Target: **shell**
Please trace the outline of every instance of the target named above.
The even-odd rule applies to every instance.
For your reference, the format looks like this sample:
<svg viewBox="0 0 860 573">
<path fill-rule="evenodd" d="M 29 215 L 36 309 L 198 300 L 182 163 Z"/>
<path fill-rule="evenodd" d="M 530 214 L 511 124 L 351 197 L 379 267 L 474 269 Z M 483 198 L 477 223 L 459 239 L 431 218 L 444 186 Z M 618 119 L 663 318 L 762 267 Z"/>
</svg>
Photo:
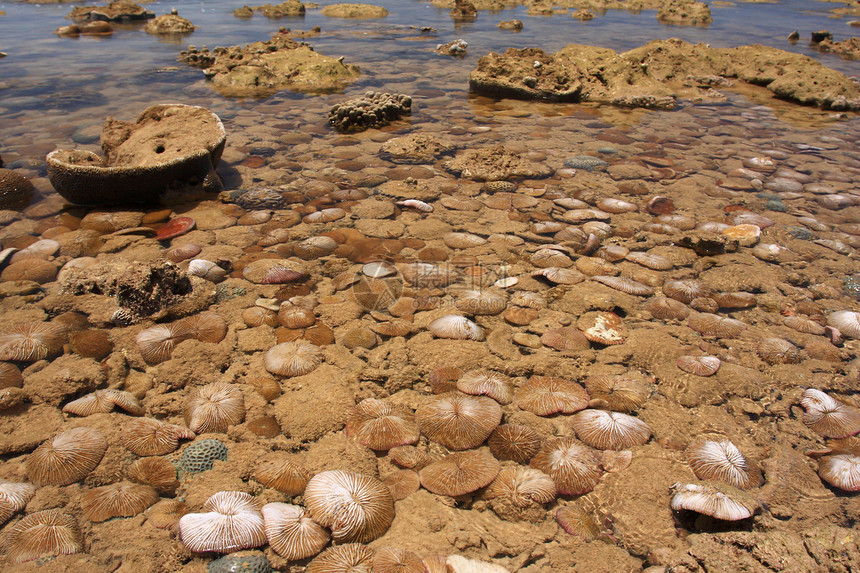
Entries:
<svg viewBox="0 0 860 573">
<path fill-rule="evenodd" d="M 487 241 L 482 237 L 471 233 L 457 232 L 450 232 L 443 235 L 442 239 L 446 246 L 453 249 L 464 249 L 484 245 Z"/>
<path fill-rule="evenodd" d="M 510 404 L 513 399 L 513 384 L 510 379 L 503 375 L 495 372 L 483 370 L 475 370 L 466 373 L 461 376 L 457 382 L 457 389 L 462 392 L 472 395 L 486 395 L 503 405 Z"/>
<path fill-rule="evenodd" d="M 29 514 L 21 520 L 8 528 L 6 541 L 7 555 L 10 560 L 15 563 L 21 563 L 34 560 L 43 557 L 49 557 L 79 553 L 82 549 L 82 537 L 75 518 L 57 509 L 50 509 Z"/>
<path fill-rule="evenodd" d="M 421 433 L 431 440 L 439 443 L 453 450 L 463 450 L 473 448 L 482 444 L 499 424 L 502 416 L 502 410 L 498 403 L 489 398 L 465 395 L 453 392 L 434 396 L 416 410 L 416 419 Z"/>
<path fill-rule="evenodd" d="M 457 278 L 457 274 L 451 269 L 447 267 L 442 267 L 428 263 L 410 263 L 400 268 L 403 279 L 413 286 L 423 288 L 443 287 L 447 286 Z"/>
<path fill-rule="evenodd" d="M 166 325 L 157 325 L 139 332 L 135 339 L 139 350 L 144 360 L 150 364 L 155 364 L 169 360 L 176 345 L 190 338 L 190 333 L 179 327 L 177 323 Z"/>
<path fill-rule="evenodd" d="M 616 314 L 609 312 L 601 312 L 593 311 L 585 314 L 580 317 L 577 322 L 577 326 L 589 341 L 607 345 L 614 345 L 623 343 L 626 339 L 627 333 L 622 321 Z"/>
<path fill-rule="evenodd" d="M 131 517 L 141 513 L 160 499 L 158 494 L 152 486 L 122 482 L 100 487 L 85 491 L 81 496 L 81 507 L 87 519 L 93 522 L 102 522 L 115 517 Z"/>
<path fill-rule="evenodd" d="M 505 310 L 503 317 L 507 322 L 516 326 L 525 326 L 536 320 L 540 314 L 536 309 L 519 307 L 514 306 Z"/>
<path fill-rule="evenodd" d="M 394 517 L 394 501 L 388 488 L 379 480 L 370 476 L 339 470 L 328 470 L 315 475 L 308 483 L 304 493 L 304 503 L 313 520 L 323 526 L 331 528 L 332 538 L 339 543 L 367 543 L 382 535 L 389 527 Z"/>
<path fill-rule="evenodd" d="M 157 457 L 139 458 L 133 463 L 129 467 L 126 473 L 127 477 L 132 481 L 150 486 L 161 492 L 170 493 L 174 492 L 179 485 L 177 474 L 176 467 L 165 458 Z"/>
<path fill-rule="evenodd" d="M 247 493 L 235 491 L 223 491 L 213 494 L 205 503 L 203 508 L 206 513 L 190 513 L 183 516 L 179 521 L 180 539 L 189 550 L 195 553 L 211 552 L 226 553 L 260 546 L 266 543 L 266 539 L 260 502 Z"/>
<path fill-rule="evenodd" d="M 688 461 L 697 477 L 706 480 L 717 480 L 738 488 L 747 489 L 760 487 L 764 481 L 761 470 L 757 466 L 750 464 L 733 443 L 727 440 L 715 441 L 706 440 L 690 444 L 685 453 Z"/>
<path fill-rule="evenodd" d="M 588 393 L 578 384 L 561 378 L 541 376 L 533 376 L 516 391 L 516 399 L 518 407 L 541 416 L 546 416 L 558 413 L 571 414 L 588 407 L 589 399 Z"/>
<path fill-rule="evenodd" d="M 783 319 L 783 324 L 788 327 L 793 329 L 799 332 L 817 335 L 823 335 L 826 331 L 825 327 L 818 323 L 810 319 L 798 316 L 788 316 Z"/>
<path fill-rule="evenodd" d="M 766 362 L 771 365 L 778 364 L 792 364 L 801 362 L 803 358 L 801 351 L 794 345 L 788 341 L 780 338 L 765 338 L 758 343 L 756 350 L 758 355 Z"/>
<path fill-rule="evenodd" d="M 195 227 L 195 220 L 189 217 L 175 217 L 157 229 L 155 238 L 162 241 L 174 238 L 186 233 Z"/>
<path fill-rule="evenodd" d="M 338 244 L 333 238 L 325 236 L 315 236 L 304 240 L 298 243 L 293 249 L 295 255 L 304 260 L 311 260 L 326 256 L 332 253 L 338 248 Z"/>
<path fill-rule="evenodd" d="M 384 547 L 377 550 L 373 559 L 373 571 L 377 573 L 425 573 L 421 558 L 416 554 L 410 551 L 389 547 Z"/>
<path fill-rule="evenodd" d="M 529 261 L 534 265 L 540 268 L 567 268 L 573 266 L 573 261 L 565 254 L 561 251 L 549 248 L 542 248 L 532 254 Z"/>
<path fill-rule="evenodd" d="M 456 303 L 456 307 L 463 312 L 474 315 L 495 315 L 504 311 L 507 305 L 504 295 L 498 292 L 490 290 L 468 290 L 459 294 Z"/>
<path fill-rule="evenodd" d="M 346 216 L 347 212 L 341 208 L 327 208 L 309 214 L 303 217 L 302 222 L 312 224 L 327 223 L 339 220 Z"/>
<path fill-rule="evenodd" d="M 239 424 L 244 420 L 245 412 L 244 395 L 238 387 L 225 383 L 216 382 L 208 384 L 197 389 L 187 399 L 184 406 L 184 413 L 186 422 L 190 430 L 198 434 L 213 432 L 226 432 L 229 426 Z"/>
<path fill-rule="evenodd" d="M 273 374 L 289 377 L 300 376 L 311 372 L 319 365 L 321 360 L 319 347 L 304 341 L 296 341 L 278 344 L 264 354 L 264 363 L 266 370 Z"/>
<path fill-rule="evenodd" d="M 372 567 L 374 550 L 361 544 L 355 543 L 332 546 L 324 551 L 308 564 L 306 573 L 337 573 L 342 572 L 369 573 Z"/>
<path fill-rule="evenodd" d="M 527 426 L 519 424 L 502 424 L 496 428 L 490 436 L 487 443 L 494 456 L 500 460 L 511 460 L 518 463 L 527 463 L 539 451 L 541 444 L 541 438 L 534 430 Z"/>
<path fill-rule="evenodd" d="M 591 541 L 598 537 L 600 530 L 594 518 L 593 512 L 591 512 L 573 505 L 566 505 L 561 507 L 556 511 L 555 518 L 558 523 L 568 534 L 575 535 L 586 541 Z"/>
<path fill-rule="evenodd" d="M 737 338 L 747 326 L 742 322 L 731 318 L 723 317 L 710 313 L 694 313 L 689 316 L 687 322 L 689 327 L 703 335 L 708 336 L 714 336 L 718 338 Z"/>
<path fill-rule="evenodd" d="M 802 395 L 801 404 L 806 410 L 802 419 L 805 424 L 822 436 L 832 438 L 844 438 L 860 432 L 860 411 L 851 407 L 817 389 L 808 388 Z"/>
<path fill-rule="evenodd" d="M 626 260 L 633 262 L 654 270 L 663 271 L 671 270 L 675 265 L 670 260 L 655 254 L 634 251 L 630 251 L 626 256 Z"/>
<path fill-rule="evenodd" d="M 756 299 L 754 294 L 745 292 L 732 292 L 730 293 L 715 293 L 712 297 L 714 301 L 718 304 L 719 308 L 728 309 L 742 309 L 754 307 L 756 303 Z"/>
<path fill-rule="evenodd" d="M 202 251 L 202 246 L 192 243 L 186 243 L 184 244 L 178 245 L 167 250 L 166 256 L 172 263 L 178 263 L 196 256 Z"/>
<path fill-rule="evenodd" d="M 684 320 L 689 316 L 690 310 L 688 306 L 677 300 L 661 296 L 656 296 L 647 300 L 642 307 L 651 314 L 655 318 L 662 320 Z"/>
<path fill-rule="evenodd" d="M 84 427 L 77 427 L 63 432 L 44 442 L 29 455 L 26 461 L 27 476 L 35 485 L 68 485 L 80 480 L 91 472 L 99 465 L 108 445 L 104 435 L 96 430 Z"/>
<path fill-rule="evenodd" d="M 397 470 L 389 474 L 383 479 L 383 483 L 388 487 L 395 501 L 401 500 L 416 492 L 420 489 L 420 478 L 416 471 L 405 469 L 407 470 Z"/>
<path fill-rule="evenodd" d="M 620 199 L 608 197 L 599 199 L 596 203 L 596 206 L 603 211 L 614 214 L 619 214 L 638 211 L 638 207 L 637 205 Z"/>
<path fill-rule="evenodd" d="M 530 467 L 543 471 L 553 479 L 559 494 L 564 495 L 580 495 L 593 490 L 603 473 L 600 464 L 600 456 L 598 452 L 572 438 L 557 437 L 547 440 L 536 455 L 531 460 Z"/>
<path fill-rule="evenodd" d="M 705 377 L 715 374 L 721 365 L 720 359 L 712 356 L 683 356 L 678 358 L 677 365 L 680 369 L 687 373 Z"/>
<path fill-rule="evenodd" d="M 575 263 L 576 268 L 583 274 L 591 277 L 601 275 L 615 275 L 619 274 L 620 270 L 610 263 L 598 257 L 592 257 L 584 256 L 577 259 Z"/>
<path fill-rule="evenodd" d="M 193 339 L 207 343 L 217 343 L 222 341 L 225 337 L 227 333 L 227 325 L 225 320 L 221 316 L 214 312 L 203 312 L 185 318 L 175 323 L 175 327 L 178 337 L 184 339 Z"/>
<path fill-rule="evenodd" d="M 57 354 L 61 351 L 66 338 L 67 328 L 60 324 L 41 322 L 23 322 L 5 328 L 0 334 L 0 361 L 24 361 L 31 362 L 44 359 Z"/>
<path fill-rule="evenodd" d="M 400 446 L 391 449 L 388 453 L 394 463 L 401 467 L 418 471 L 436 459 L 426 452 L 414 446 Z"/>
<path fill-rule="evenodd" d="M 681 302 L 688 305 L 694 298 L 709 298 L 714 294 L 713 290 L 707 287 L 699 281 L 691 279 L 675 280 L 666 281 L 662 286 L 663 294 L 668 297 Z"/>
<path fill-rule="evenodd" d="M 438 338 L 480 341 L 484 339 L 484 333 L 482 328 L 472 321 L 462 316 L 456 315 L 446 315 L 431 322 L 428 326 L 429 331 Z"/>
<path fill-rule="evenodd" d="M 649 389 L 645 384 L 634 378 L 627 376 L 595 375 L 585 379 L 585 387 L 591 399 L 589 405 L 594 406 L 595 402 L 600 403 L 599 407 L 621 412 L 628 412 L 636 410 L 643 405 L 649 396 Z"/>
<path fill-rule="evenodd" d="M 433 212 L 434 209 L 433 206 L 423 201 L 418 200 L 414 199 L 409 199 L 405 200 L 395 202 L 399 206 L 417 210 L 423 212 Z"/>
<path fill-rule="evenodd" d="M 849 454 L 838 454 L 834 455 L 825 456 L 819 459 L 819 474 L 822 479 L 833 486 L 848 492 L 853 492 L 860 491 L 860 456 Z"/>
<path fill-rule="evenodd" d="M 313 521 L 308 513 L 300 506 L 283 503 L 268 503 L 262 507 L 265 534 L 271 548 L 279 555 L 291 561 L 305 559 L 319 554 L 328 543 L 330 539 L 328 532 L 320 525 Z"/>
<path fill-rule="evenodd" d="M 278 322 L 286 328 L 293 329 L 299 329 L 311 326 L 316 323 L 316 318 L 314 310 L 299 306 L 286 301 L 282 303 L 278 312 Z"/>
<path fill-rule="evenodd" d="M 633 295 L 642 296 L 651 296 L 655 291 L 650 287 L 637 281 L 625 277 L 615 276 L 609 276 L 599 275 L 591 277 L 592 279 L 618 291 Z"/>
<path fill-rule="evenodd" d="M 551 477 L 537 469 L 519 466 L 503 468 L 485 491 L 483 497 L 487 499 L 492 499 L 503 497 L 510 501 L 514 507 L 525 508 L 535 504 L 544 505 L 552 502 L 556 497 L 556 487 Z"/>
<path fill-rule="evenodd" d="M 272 488 L 292 496 L 301 495 L 304 491 L 308 481 L 312 476 L 307 470 L 285 458 L 282 458 L 261 464 L 254 472 L 254 479 L 266 487 Z"/>
<path fill-rule="evenodd" d="M 277 312 L 258 306 L 254 306 L 244 310 L 242 313 L 242 319 L 246 326 L 255 327 L 264 325 L 272 327 L 275 327 L 279 325 L 278 314 Z"/>
<path fill-rule="evenodd" d="M 80 416 L 88 416 L 99 413 L 109 413 L 117 406 L 133 415 L 139 416 L 144 414 L 144 409 L 134 395 L 129 392 L 110 389 L 96 391 L 71 402 L 63 407 L 62 411 Z"/>
<path fill-rule="evenodd" d="M 758 503 L 742 491 L 732 487 L 709 483 L 691 484 L 678 484 L 672 485 L 673 495 L 671 502 L 671 508 L 675 511 L 685 509 L 727 521 L 737 521 L 751 517 L 758 507 Z"/>
<path fill-rule="evenodd" d="M 15 483 L 4 480 L 0 480 L 0 525 L 2 525 L 17 512 L 23 510 L 36 491 L 36 486 L 28 483 Z"/>
<path fill-rule="evenodd" d="M 374 450 L 387 450 L 393 447 L 417 443 L 420 436 L 418 427 L 411 412 L 406 408 L 373 398 L 366 398 L 357 404 L 348 415 L 346 426 L 347 435 L 358 439 L 360 443 Z"/>
<path fill-rule="evenodd" d="M 651 431 L 646 423 L 632 416 L 622 413 L 588 409 L 577 413 L 572 418 L 570 423 L 579 439 L 591 446 L 598 449 L 620 450 L 646 443 L 650 437 Z"/>
<path fill-rule="evenodd" d="M 554 267 L 549 267 L 533 272 L 531 276 L 541 276 L 556 284 L 573 285 L 577 284 L 585 280 L 586 276 L 577 270 Z"/>
<path fill-rule="evenodd" d="M 540 310 L 546 307 L 547 304 L 545 299 L 537 293 L 526 291 L 516 291 L 511 295 L 510 300 L 511 304 L 524 307 Z"/>
<path fill-rule="evenodd" d="M 838 329 L 841 334 L 849 338 L 860 339 L 860 312 L 844 310 L 831 313 L 827 318 L 828 325 Z"/>
<path fill-rule="evenodd" d="M 486 486 L 496 477 L 500 469 L 500 464 L 490 453 L 483 450 L 460 452 L 450 454 L 441 459 L 430 464 L 420 471 L 421 486 L 433 493 L 453 497 L 464 495 Z"/>
<path fill-rule="evenodd" d="M 168 424 L 152 418 L 141 418 L 131 420 L 125 423 L 121 435 L 122 444 L 131 452 L 140 456 L 159 456 L 173 452 L 178 448 L 180 439 L 195 439 L 195 434 L 190 430 L 176 425 Z"/>
<path fill-rule="evenodd" d="M 196 276 L 214 283 L 220 282 L 226 278 L 228 270 L 214 262 L 202 259 L 192 259 L 189 263 L 187 272 L 189 276 Z"/>
<path fill-rule="evenodd" d="M 540 338 L 541 343 L 550 348 L 563 352 L 576 352 L 590 348 L 589 341 L 581 331 L 574 327 L 559 327 L 546 330 Z"/>
</svg>

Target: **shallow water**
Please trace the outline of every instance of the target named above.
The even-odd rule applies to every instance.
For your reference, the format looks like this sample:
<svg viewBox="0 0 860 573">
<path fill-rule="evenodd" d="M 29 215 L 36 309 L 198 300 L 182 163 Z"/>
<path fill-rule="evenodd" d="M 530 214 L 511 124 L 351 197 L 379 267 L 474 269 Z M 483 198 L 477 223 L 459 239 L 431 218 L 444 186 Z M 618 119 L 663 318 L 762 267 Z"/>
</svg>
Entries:
<svg viewBox="0 0 860 573">
<path fill-rule="evenodd" d="M 35 181 L 41 203 L 0 231 L 1 247 L 30 245 L 43 232 L 64 242 L 56 266 L 83 254 L 96 255 L 105 275 L 122 274 L 132 258 L 145 266 L 162 264 L 168 244 L 143 235 L 107 236 L 90 252 L 73 236 L 89 209 L 68 206 L 63 216 L 45 177 L 44 156 L 58 146 L 98 150 L 98 132 L 107 115 L 129 121 L 150 105 L 173 102 L 205 106 L 223 118 L 228 143 L 218 170 L 227 189 L 282 187 L 291 198 L 268 225 L 236 223 L 245 212 L 213 197 L 143 209 L 157 226 L 168 217 L 191 216 L 198 227 L 169 244 L 200 243 L 202 259 L 230 261 L 236 270 L 217 286 L 205 283 L 184 313 L 209 308 L 227 321 L 228 333 L 220 344 L 185 340 L 163 364 L 146 364 L 135 335 L 154 324 L 149 319 L 127 326 L 112 319 L 117 297 L 64 295 L 54 280 L 33 291 L 0 281 L 0 332 L 19 322 L 52 320 L 72 309 L 88 315 L 92 332 L 108 332 L 112 353 L 100 363 L 82 357 L 72 342 L 54 362 L 21 363 L 27 400 L 0 413 L 0 478 L 25 482 L 30 451 L 57 432 L 84 425 L 105 433 L 111 446 L 98 468 L 75 485 L 41 488 L 23 513 L 61 507 L 85 529 L 83 554 L 6 567 L 55 566 L 57 571 L 203 571 L 214 555 L 192 556 L 168 530 L 157 529 L 142 516 L 94 523 L 80 509 L 83 491 L 125 479 L 134 456 L 119 444 L 128 415 L 116 412 L 79 418 L 58 409 L 96 387 L 122 388 L 138 394 L 147 416 L 184 426 L 183 404 L 203 384 L 226 381 L 244 392 L 246 421 L 206 435 L 227 444 L 227 460 L 198 475 L 181 474 L 174 495 L 196 513 L 212 492 L 240 489 L 265 502 L 299 501 L 260 484 L 254 469 L 282 453 L 311 473 L 344 468 L 385 478 L 397 468 L 385 451 L 372 452 L 342 430 L 353 404 L 372 396 L 415 410 L 425 404 L 442 367 L 504 371 L 518 391 L 531 376 L 560 376 L 581 384 L 598 375 L 631 377 L 649 394 L 634 414 L 651 428 L 650 442 L 601 458 L 606 472 L 591 492 L 518 508 L 481 498 L 436 496 L 422 489 L 397 502 L 394 523 L 374 544 L 429 554 L 461 554 L 519 571 L 635 572 L 671 564 L 692 571 L 768 570 L 767 562 L 788 563 L 783 570 L 814 571 L 825 558 L 852 570 L 860 556 L 851 537 L 860 499 L 822 482 L 807 452 L 821 452 L 827 441 L 802 422 L 801 393 L 812 386 L 858 407 L 858 335 L 842 341 L 785 326 L 786 316 L 807 316 L 822 324 L 834 310 L 857 310 L 860 203 L 860 118 L 774 100 L 764 88 L 736 86 L 719 103 L 683 102 L 672 112 L 490 98 L 469 93 L 467 77 L 483 54 L 512 47 L 539 47 L 551 53 L 573 42 L 625 51 L 670 36 L 725 47 L 758 43 L 804 54 L 849 75 L 860 76 L 860 63 L 817 52 L 806 43 L 811 30 L 830 29 L 838 41 L 857 31 L 827 12 L 840 4 L 800 1 L 711 7 L 715 23 L 703 28 L 661 25 L 653 12 L 610 11 L 584 23 L 565 15 L 530 17 L 522 7 L 480 14 L 474 23 L 453 23 L 447 11 L 423 2 L 382 1 L 391 14 L 383 20 L 348 21 L 323 17 L 316 8 L 299 18 L 241 20 L 231 14 L 242 2 L 145 3 L 157 16 L 175 7 L 199 29 L 177 42 L 144 34 L 142 24 L 119 26 L 111 38 L 61 38 L 52 34 L 74 5 L 0 4 L 0 110 L 0 153 L 5 163 Z M 359 66 L 363 75 L 341 93 L 310 95 L 284 91 L 259 99 L 222 97 L 206 83 L 201 70 L 176 61 L 185 46 L 228 46 L 267 39 L 281 27 L 324 32 L 307 42 L 319 52 Z M 603 245 L 669 258 L 672 269 L 660 270 L 604 252 L 611 264 L 570 252 L 576 269 L 596 268 L 640 282 L 646 295 L 632 295 L 593 279 L 561 286 L 533 276 L 540 244 L 577 242 L 537 231 L 535 224 L 577 215 L 553 201 L 577 197 L 593 205 L 610 197 L 634 203 L 635 211 L 612 213 Z M 671 484 L 697 481 L 683 451 L 696 439 L 730 439 L 766 477 L 751 494 L 762 506 L 754 517 L 734 525 L 669 510 Z M 477 182 L 451 175 L 440 160 L 401 166 L 379 156 L 382 141 L 410 133 L 442 135 L 462 152 L 501 143 L 552 172 L 549 177 L 522 180 L 509 205 Z M 404 338 L 373 335 L 384 314 L 372 314 L 343 276 L 376 256 L 396 262 L 431 261 L 460 278 L 446 289 L 413 288 L 392 277 L 393 296 L 412 295 L 412 330 Z M 258 297 L 315 296 L 315 319 L 338 343 L 324 345 L 319 369 L 297 378 L 271 377 L 262 356 L 279 341 L 310 332 L 246 324 L 243 314 Z M 699 279 L 716 292 L 752 295 L 754 306 L 718 310 L 746 325 L 739 335 L 702 332 L 685 319 L 656 320 L 646 307 L 671 279 Z M 511 300 L 517 290 L 535 291 L 546 303 L 526 325 L 493 314 L 472 317 L 488 336 L 485 341 L 435 339 L 428 331 L 436 318 L 462 309 L 457 303 L 468 291 L 511 277 L 520 282 L 495 289 Z M 680 247 L 697 234 L 663 226 L 645 208 L 658 193 L 674 199 L 676 226 L 737 222 L 732 217 L 754 214 L 772 219 L 760 242 L 785 247 L 771 263 L 747 246 L 716 255 Z M 330 106 L 370 90 L 411 94 L 413 115 L 381 129 L 343 136 L 325 124 Z M 298 241 L 326 232 L 339 243 L 336 253 L 305 261 L 311 280 L 295 288 L 249 282 L 243 270 L 260 257 L 291 256 Z M 546 342 L 545 333 L 565 325 L 586 331 L 597 310 L 620 315 L 628 338 L 617 347 L 598 342 L 565 353 Z M 352 212 L 331 224 L 296 223 L 298 215 L 335 204 L 332 181 L 348 190 L 369 175 L 388 179 L 362 200 L 342 202 Z M 574 436 L 570 415 L 532 415 L 518 399 L 503 406 L 504 423 L 527 425 L 543 439 Z M 593 526 L 593 541 L 560 530 L 554 515 L 563 506 L 584 511 Z M 717 356 L 723 363 L 712 377 L 681 371 L 679 357 Z M 565 160 L 585 154 L 613 163 L 609 172 L 564 169 Z M 464 58 L 439 57 L 432 49 L 460 37 L 470 44 Z M 418 196 L 436 206 L 433 213 L 393 208 L 394 200 Z M 790 355 L 773 357 L 758 345 L 769 337 L 791 342 Z M 771 156 L 785 176 L 739 171 Z M 456 246 L 448 231 L 472 233 L 489 240 L 473 247 Z M 453 198 L 480 200 L 475 212 L 442 205 Z M 521 33 L 502 32 L 495 24 L 517 17 L 525 24 Z M 418 445 L 434 456 L 447 451 L 425 435 Z M 266 235 L 293 216 L 285 240 Z M 689 305 L 702 312 L 717 302 L 705 295 Z M 163 457 L 178 466 L 188 441 Z M 850 206 L 828 204 L 824 193 L 843 194 Z M 279 571 L 294 565 L 264 549 Z M 373 338 L 374 349 L 352 344 L 358 335 Z M 803 39 L 792 45 L 785 38 L 795 29 Z"/>
</svg>

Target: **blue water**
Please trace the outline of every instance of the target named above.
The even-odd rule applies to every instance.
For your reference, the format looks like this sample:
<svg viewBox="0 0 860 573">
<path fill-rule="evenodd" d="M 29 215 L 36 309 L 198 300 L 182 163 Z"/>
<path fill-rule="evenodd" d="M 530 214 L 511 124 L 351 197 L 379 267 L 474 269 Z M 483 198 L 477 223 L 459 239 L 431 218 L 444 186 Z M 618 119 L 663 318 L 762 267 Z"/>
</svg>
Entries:
<svg viewBox="0 0 860 573">
<path fill-rule="evenodd" d="M 551 53 L 570 43 L 590 44 L 625 51 L 657 38 L 675 37 L 722 47 L 759 43 L 808 55 L 849 75 L 860 76 L 860 62 L 820 53 L 807 44 L 812 30 L 829 29 L 840 40 L 858 30 L 847 25 L 850 17 L 835 18 L 827 11 L 843 4 L 793 0 L 776 4 L 737 4 L 733 6 L 711 6 L 714 22 L 708 27 L 669 26 L 658 23 L 654 11 L 633 12 L 613 10 L 584 23 L 565 15 L 529 16 L 524 7 L 494 12 L 482 11 L 473 23 L 455 23 L 445 10 L 425 2 L 384 0 L 375 3 L 387 7 L 391 15 L 381 20 L 347 20 L 324 17 L 318 9 L 310 9 L 304 17 L 273 20 L 257 14 L 250 20 L 236 19 L 231 12 L 243 2 L 218 0 L 203 2 L 151 2 L 143 6 L 159 15 L 176 8 L 199 28 L 181 40 L 163 40 L 145 33 L 141 24 L 120 26 L 111 38 L 69 38 L 54 36 L 53 29 L 70 23 L 66 16 L 75 4 L 48 4 L 0 3 L 0 50 L 9 55 L 0 60 L 0 154 L 15 158 L 28 142 L 58 138 L 60 145 L 76 127 L 101 122 L 107 114 L 130 119 L 150 104 L 174 101 L 204 105 L 227 116 L 241 108 L 284 114 L 301 106 L 323 110 L 345 95 L 311 96 L 284 91 L 262 101 L 225 99 L 206 86 L 201 71 L 176 61 L 180 50 L 187 46 L 227 46 L 268 39 L 281 26 L 302 30 L 320 25 L 324 35 L 308 41 L 319 53 L 335 56 L 344 55 L 347 62 L 361 66 L 362 78 L 344 91 L 349 97 L 370 89 L 410 93 L 414 90 L 443 90 L 446 104 L 432 110 L 440 122 L 448 111 L 460 120 L 482 111 L 469 104 L 468 75 L 481 55 L 511 47 L 539 47 Z M 468 54 L 460 59 L 438 56 L 431 51 L 437 44 L 463 38 L 469 43 Z M 520 34 L 497 29 L 497 22 L 515 18 L 522 20 L 525 26 Z M 795 29 L 803 38 L 793 45 L 785 39 Z M 423 35 L 409 26 L 434 28 L 437 32 Z"/>
</svg>

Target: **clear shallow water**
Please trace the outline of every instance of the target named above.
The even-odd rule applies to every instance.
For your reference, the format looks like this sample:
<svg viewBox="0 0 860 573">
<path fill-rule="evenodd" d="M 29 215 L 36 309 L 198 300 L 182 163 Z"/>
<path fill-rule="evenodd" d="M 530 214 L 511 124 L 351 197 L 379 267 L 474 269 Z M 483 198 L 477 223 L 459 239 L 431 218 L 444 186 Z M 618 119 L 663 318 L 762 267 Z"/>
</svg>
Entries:
<svg viewBox="0 0 860 573">
<path fill-rule="evenodd" d="M 860 63 L 818 53 L 806 44 L 811 31 L 825 28 L 834 32 L 837 40 L 851 35 L 850 18 L 833 19 L 827 10 L 840 4 L 792 1 L 775 4 L 742 4 L 711 7 L 715 23 L 705 28 L 662 25 L 656 21 L 655 12 L 608 11 L 589 22 L 580 22 L 565 15 L 529 16 L 524 7 L 494 12 L 481 11 L 475 23 L 455 23 L 444 10 L 423 2 L 377 1 L 391 12 L 384 20 L 346 20 L 323 17 L 317 9 L 309 10 L 304 17 L 275 20 L 256 15 L 250 20 L 236 19 L 231 12 L 244 3 L 223 1 L 178 3 L 152 2 L 144 6 L 159 15 L 175 7 L 199 29 L 181 40 L 165 40 L 143 33 L 142 24 L 120 26 L 111 38 L 61 38 L 51 32 L 71 22 L 65 17 L 76 4 L 0 4 L 7 15 L 0 17 L 0 49 L 9 55 L 0 60 L 0 154 L 9 159 L 37 160 L 49 142 L 84 125 L 101 123 L 107 114 L 129 119 L 149 105 L 171 100 L 208 106 L 226 118 L 238 108 L 265 110 L 272 106 L 284 113 L 280 102 L 288 102 L 290 111 L 303 106 L 322 110 L 345 97 L 339 94 L 323 97 L 281 92 L 263 101 L 225 99 L 205 86 L 201 71 L 176 61 L 179 51 L 188 45 L 227 46 L 268 39 L 281 25 L 302 31 L 319 25 L 325 34 L 308 42 L 325 55 L 342 55 L 362 69 L 362 78 L 346 89 L 346 95 L 357 95 L 368 89 L 410 92 L 423 89 L 441 89 L 445 92 L 442 105 L 429 105 L 435 121 L 446 122 L 445 113 L 473 113 L 481 111 L 469 105 L 468 75 L 481 55 L 511 47 L 540 47 L 552 53 L 569 43 L 591 44 L 622 51 L 642 45 L 652 39 L 674 37 L 721 46 L 761 43 L 805 54 L 849 75 L 860 74 Z M 469 44 L 468 55 L 460 60 L 432 54 L 436 44 L 463 37 Z M 525 23 L 520 34 L 497 30 L 498 21 L 519 18 Z M 800 30 L 802 40 L 793 45 L 784 39 L 792 30 Z M 435 28 L 435 34 L 421 34 L 410 26 Z"/>
</svg>

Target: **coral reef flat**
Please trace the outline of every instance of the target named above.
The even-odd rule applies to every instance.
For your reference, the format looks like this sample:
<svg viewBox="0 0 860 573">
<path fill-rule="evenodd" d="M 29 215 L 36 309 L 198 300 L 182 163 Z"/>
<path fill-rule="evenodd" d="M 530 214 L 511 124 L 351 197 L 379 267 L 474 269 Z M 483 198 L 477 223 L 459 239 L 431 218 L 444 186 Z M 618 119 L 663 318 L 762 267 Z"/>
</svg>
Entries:
<svg viewBox="0 0 860 573">
<path fill-rule="evenodd" d="M 198 5 L 120 1 L 100 6 L 28 1 L 2 4 L 0 67 L 0 571 L 201 573 L 350 571 L 562 573 L 860 572 L 856 517 L 860 511 L 860 96 L 856 2 L 697 2 L 693 0 L 383 0 L 369 4 L 287 2 L 249 6 L 221 0 Z"/>
</svg>

